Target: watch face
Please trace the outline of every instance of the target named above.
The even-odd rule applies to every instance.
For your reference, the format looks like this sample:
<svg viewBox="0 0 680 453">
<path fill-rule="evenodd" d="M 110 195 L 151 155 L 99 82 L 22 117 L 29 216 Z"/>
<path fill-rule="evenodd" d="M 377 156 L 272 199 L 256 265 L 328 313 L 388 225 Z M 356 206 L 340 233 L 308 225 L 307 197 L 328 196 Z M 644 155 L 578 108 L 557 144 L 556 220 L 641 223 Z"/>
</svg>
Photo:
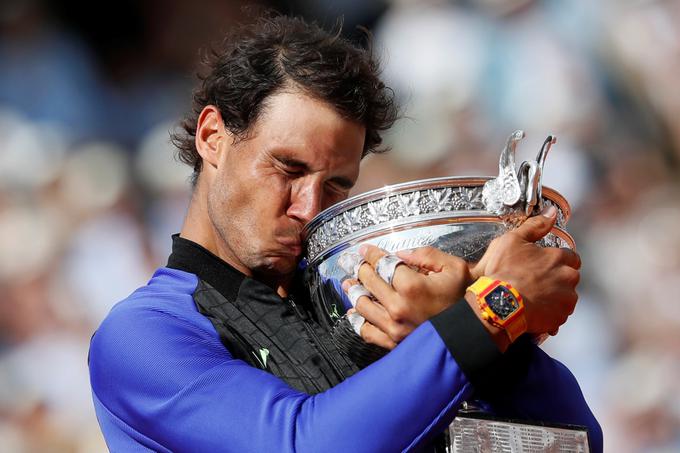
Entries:
<svg viewBox="0 0 680 453">
<path fill-rule="evenodd" d="M 501 285 L 497 287 L 488 294 L 486 295 L 485 299 L 489 307 L 501 320 L 505 320 L 517 310 L 518 310 L 520 306 L 517 300 L 510 290 L 506 287 Z"/>
</svg>

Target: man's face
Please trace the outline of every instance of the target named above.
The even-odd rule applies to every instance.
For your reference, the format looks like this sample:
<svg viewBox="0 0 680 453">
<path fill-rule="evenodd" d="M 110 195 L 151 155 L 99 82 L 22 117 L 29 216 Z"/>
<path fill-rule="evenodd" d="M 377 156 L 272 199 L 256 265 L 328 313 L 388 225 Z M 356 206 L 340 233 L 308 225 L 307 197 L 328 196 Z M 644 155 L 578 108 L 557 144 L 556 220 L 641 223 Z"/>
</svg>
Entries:
<svg viewBox="0 0 680 453">
<path fill-rule="evenodd" d="M 342 117 L 330 105 L 302 94 L 283 92 L 270 97 L 259 119 L 253 126 L 248 139 L 232 144 L 230 135 L 219 143 L 221 153 L 215 171 L 215 177 L 208 193 L 208 214 L 219 238 L 217 246 L 220 255 L 243 271 L 275 279 L 286 276 L 294 271 L 301 254 L 301 233 L 304 225 L 322 210 L 347 197 L 359 174 L 359 166 L 365 138 L 365 127 Z"/>
</svg>

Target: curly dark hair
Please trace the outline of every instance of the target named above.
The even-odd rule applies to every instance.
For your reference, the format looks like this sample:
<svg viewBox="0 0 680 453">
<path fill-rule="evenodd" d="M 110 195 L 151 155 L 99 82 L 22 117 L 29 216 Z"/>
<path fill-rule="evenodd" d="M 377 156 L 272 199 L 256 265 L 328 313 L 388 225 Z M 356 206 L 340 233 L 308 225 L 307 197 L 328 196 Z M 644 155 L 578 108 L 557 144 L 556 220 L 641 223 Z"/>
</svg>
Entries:
<svg viewBox="0 0 680 453">
<path fill-rule="evenodd" d="M 195 136 L 198 117 L 205 106 L 214 104 L 219 110 L 226 128 L 238 138 L 244 138 L 261 113 L 264 101 L 270 96 L 284 89 L 294 88 L 329 103 L 344 117 L 362 124 L 366 129 L 363 157 L 370 153 L 383 152 L 381 133 L 393 125 L 398 115 L 393 92 L 379 78 L 380 68 L 370 49 L 363 49 L 340 36 L 341 25 L 337 25 L 334 32 L 327 32 L 315 23 L 307 23 L 303 19 L 277 15 L 260 16 L 254 23 L 242 25 L 230 32 L 219 48 L 210 50 L 203 59 L 204 73 L 197 74 L 201 82 L 193 94 L 192 112 L 182 121 L 180 132 L 171 136 L 178 149 L 178 159 L 194 168 L 192 183 L 195 184 L 202 167 L 202 160 L 195 147 Z"/>
</svg>

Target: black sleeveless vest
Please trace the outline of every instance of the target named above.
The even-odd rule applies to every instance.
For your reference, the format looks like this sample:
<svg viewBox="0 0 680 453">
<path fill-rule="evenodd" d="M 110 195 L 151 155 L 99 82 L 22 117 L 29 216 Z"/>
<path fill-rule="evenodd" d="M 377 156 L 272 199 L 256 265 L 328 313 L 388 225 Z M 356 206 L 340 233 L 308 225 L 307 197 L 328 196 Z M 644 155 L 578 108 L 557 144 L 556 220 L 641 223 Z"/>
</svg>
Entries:
<svg viewBox="0 0 680 453">
<path fill-rule="evenodd" d="M 293 291 L 294 296 L 283 299 L 271 288 L 260 282 L 244 275 L 198 244 L 175 235 L 173 239 L 173 250 L 168 262 L 168 267 L 193 273 L 200 279 L 193 296 L 198 311 L 209 319 L 219 334 L 222 342 L 234 357 L 277 376 L 294 388 L 309 394 L 321 393 L 358 371 L 358 367 L 337 349 L 327 330 L 322 328 L 315 316 L 308 298 L 303 291 Z"/>
</svg>

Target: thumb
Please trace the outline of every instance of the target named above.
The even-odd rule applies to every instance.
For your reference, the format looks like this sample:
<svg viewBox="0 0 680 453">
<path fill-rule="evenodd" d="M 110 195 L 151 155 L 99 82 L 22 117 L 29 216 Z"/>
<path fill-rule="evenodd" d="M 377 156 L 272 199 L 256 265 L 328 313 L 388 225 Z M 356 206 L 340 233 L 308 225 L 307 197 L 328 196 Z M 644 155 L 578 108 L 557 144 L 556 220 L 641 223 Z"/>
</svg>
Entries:
<svg viewBox="0 0 680 453">
<path fill-rule="evenodd" d="M 421 248 L 398 251 L 397 256 L 403 260 L 407 265 L 421 269 L 423 269 L 434 272 L 441 272 L 446 265 L 451 259 L 456 259 L 453 256 L 433 247 L 421 247 Z"/>
<path fill-rule="evenodd" d="M 525 222 L 513 232 L 528 242 L 536 242 L 547 234 L 552 228 L 555 223 L 557 211 L 554 206 L 550 206 L 542 211 L 541 215 L 528 218 Z"/>
</svg>

